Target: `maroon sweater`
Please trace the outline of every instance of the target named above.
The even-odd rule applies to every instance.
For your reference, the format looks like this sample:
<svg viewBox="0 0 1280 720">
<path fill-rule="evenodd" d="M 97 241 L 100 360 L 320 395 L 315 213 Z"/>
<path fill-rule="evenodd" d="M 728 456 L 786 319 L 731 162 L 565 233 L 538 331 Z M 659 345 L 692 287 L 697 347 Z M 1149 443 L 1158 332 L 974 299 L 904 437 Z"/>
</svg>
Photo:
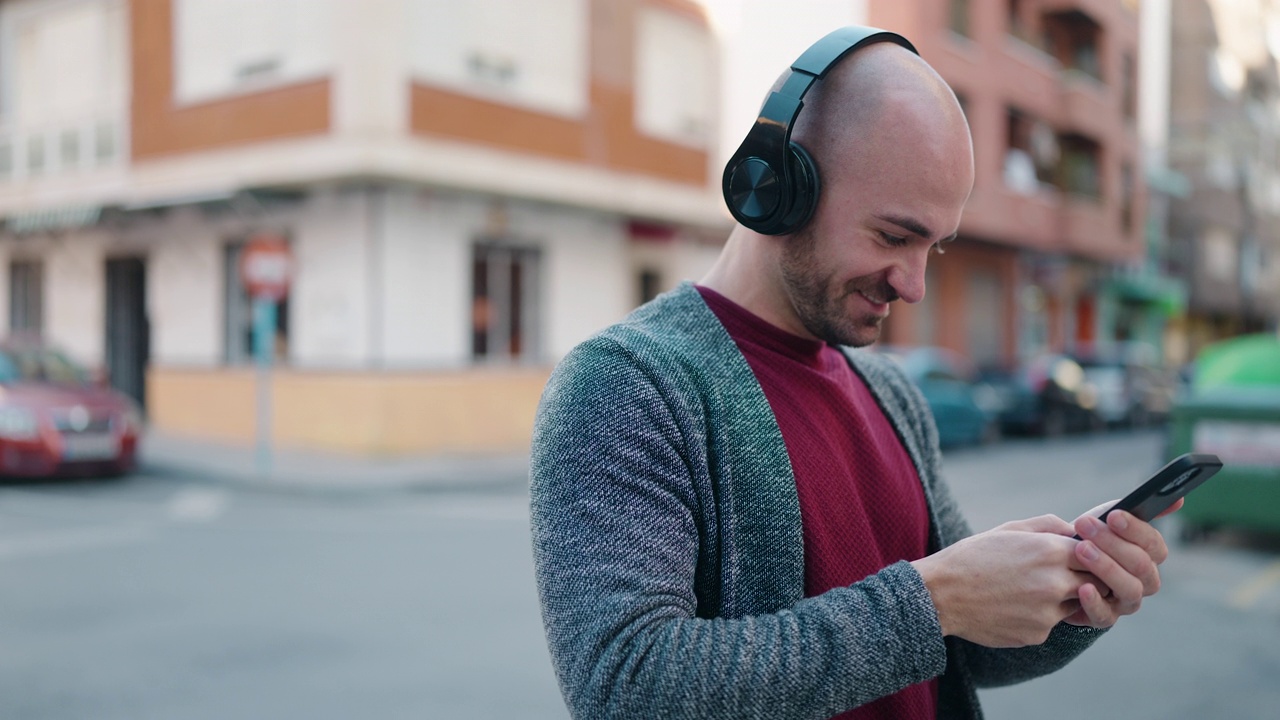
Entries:
<svg viewBox="0 0 1280 720">
<path fill-rule="evenodd" d="M 900 560 L 917 560 L 927 553 L 929 518 L 921 482 L 903 445 L 866 386 L 839 350 L 822 342 L 795 336 L 774 326 L 709 288 L 698 286 L 698 290 L 744 354 L 776 416 L 793 467 L 801 512 L 805 565 L 805 596 L 809 597 L 856 582 Z M 838 716 L 839 720 L 875 718 L 936 718 L 936 679 L 913 686 Z"/>
</svg>

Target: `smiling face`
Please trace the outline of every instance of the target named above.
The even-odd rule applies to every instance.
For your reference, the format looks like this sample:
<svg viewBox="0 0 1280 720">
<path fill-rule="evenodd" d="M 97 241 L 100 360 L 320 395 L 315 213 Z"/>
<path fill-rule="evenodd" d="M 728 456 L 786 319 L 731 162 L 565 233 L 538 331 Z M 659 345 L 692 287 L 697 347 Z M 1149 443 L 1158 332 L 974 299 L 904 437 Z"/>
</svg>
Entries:
<svg viewBox="0 0 1280 720">
<path fill-rule="evenodd" d="M 973 159 L 967 126 L 949 88 L 925 81 L 889 91 L 878 99 L 873 118 L 843 122 L 838 109 L 823 112 L 826 118 L 807 128 L 797 127 L 797 140 L 808 147 L 819 160 L 823 186 L 815 215 L 802 230 L 779 240 L 776 284 L 786 301 L 779 308 L 783 329 L 836 344 L 862 346 L 876 342 L 893 301 L 917 302 L 924 298 L 926 260 L 955 235 L 973 180 Z M 848 125 L 862 126 L 863 132 L 848 132 Z"/>
</svg>

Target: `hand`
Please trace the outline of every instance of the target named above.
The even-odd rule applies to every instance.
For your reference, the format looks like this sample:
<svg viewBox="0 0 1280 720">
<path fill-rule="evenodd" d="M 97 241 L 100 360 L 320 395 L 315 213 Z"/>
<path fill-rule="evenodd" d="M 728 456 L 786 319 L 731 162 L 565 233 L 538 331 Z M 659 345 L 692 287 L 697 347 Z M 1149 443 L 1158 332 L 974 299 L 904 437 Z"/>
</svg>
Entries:
<svg viewBox="0 0 1280 720">
<path fill-rule="evenodd" d="M 1160 585 L 1158 566 L 1168 558 L 1167 544 L 1160 533 L 1151 525 L 1126 512 L 1116 511 L 1109 514 L 1105 523 L 1096 518 L 1109 504 L 1094 509 L 1077 519 L 1072 526 L 1082 539 L 1074 549 L 1075 560 L 1095 577 L 1097 582 L 1081 586 L 1079 594 L 1080 609 L 1065 619 L 1071 624 L 1095 627 L 1110 627 L 1122 616 L 1137 612 L 1144 598 L 1158 592 Z M 1182 499 L 1160 516 L 1174 512 L 1182 506 Z"/>
<path fill-rule="evenodd" d="M 954 635 L 989 647 L 1014 647 L 1044 643 L 1054 626 L 1082 610 L 1078 601 L 1082 588 L 1095 589 L 1104 583 L 1087 572 L 1088 568 L 1076 556 L 1078 542 L 1072 538 L 1074 526 L 1052 515 L 1009 523 L 970 537 L 914 562 L 933 598 L 944 635 Z"/>
</svg>

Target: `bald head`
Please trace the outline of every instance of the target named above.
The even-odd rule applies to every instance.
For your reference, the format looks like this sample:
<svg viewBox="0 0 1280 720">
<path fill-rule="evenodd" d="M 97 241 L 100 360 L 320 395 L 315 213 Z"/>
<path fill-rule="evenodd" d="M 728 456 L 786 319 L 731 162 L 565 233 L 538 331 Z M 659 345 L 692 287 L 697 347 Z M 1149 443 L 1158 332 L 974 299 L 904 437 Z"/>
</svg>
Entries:
<svg viewBox="0 0 1280 720">
<path fill-rule="evenodd" d="M 805 104 L 791 136 L 814 155 L 820 167 L 834 159 L 841 163 L 856 160 L 861 149 L 900 142 L 936 144 L 935 150 L 940 153 L 970 142 L 968 125 L 953 91 L 931 66 L 917 55 L 893 43 L 878 43 L 858 50 L 838 62 L 805 96 Z M 778 89 L 788 73 L 784 73 L 773 89 Z"/>
</svg>

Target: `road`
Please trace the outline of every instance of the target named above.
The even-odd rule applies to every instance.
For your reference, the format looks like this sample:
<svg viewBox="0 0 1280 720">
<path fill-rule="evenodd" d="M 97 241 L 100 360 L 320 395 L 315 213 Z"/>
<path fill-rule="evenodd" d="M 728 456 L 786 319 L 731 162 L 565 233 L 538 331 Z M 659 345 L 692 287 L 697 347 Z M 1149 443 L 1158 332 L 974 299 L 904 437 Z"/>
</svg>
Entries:
<svg viewBox="0 0 1280 720">
<path fill-rule="evenodd" d="M 545 649 L 533 585 L 524 487 L 491 485 L 476 491 L 384 491 L 362 494 L 267 492 L 231 485 L 144 474 L 118 481 L 0 484 L 0 717 L 6 720 L 282 718 L 565 719 L 564 711 Z M 1165 589 L 1075 663 L 1053 676 L 1012 688 L 982 691 L 989 718 L 1271 718 L 1280 703 L 1280 548 L 1227 537 L 1176 549 L 1164 569 Z M 976 528 L 1048 511 L 1069 517 L 1128 490 L 1158 464 L 1159 439 L 1153 432 L 1046 441 L 1019 440 L 947 455 L 945 470 Z"/>
</svg>

